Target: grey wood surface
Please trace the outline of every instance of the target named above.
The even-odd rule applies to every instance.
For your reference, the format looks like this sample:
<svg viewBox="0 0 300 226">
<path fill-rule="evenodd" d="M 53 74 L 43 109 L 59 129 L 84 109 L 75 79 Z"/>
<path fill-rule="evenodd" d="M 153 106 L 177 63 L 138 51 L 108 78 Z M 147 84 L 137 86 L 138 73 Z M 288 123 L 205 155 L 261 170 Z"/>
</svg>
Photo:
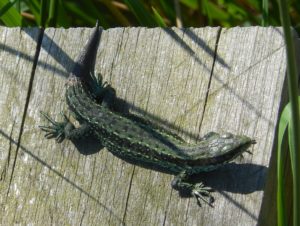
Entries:
<svg viewBox="0 0 300 226">
<path fill-rule="evenodd" d="M 0 198 L 1 224 L 56 225 L 257 225 L 262 203 L 269 164 L 276 134 L 276 124 L 285 93 L 286 56 L 281 28 L 267 28 L 257 27 L 222 29 L 218 27 L 179 29 L 113 28 L 102 32 L 95 68 L 117 91 L 117 96 L 125 100 L 124 106 L 134 113 L 145 116 L 155 122 L 177 133 L 190 142 L 194 142 L 209 131 L 229 131 L 236 134 L 244 134 L 256 139 L 257 144 L 250 148 L 251 154 L 247 154 L 217 171 L 194 177 L 195 182 L 203 181 L 214 189 L 214 208 L 204 205 L 200 208 L 192 197 L 181 197 L 169 186 L 173 176 L 132 165 L 117 158 L 93 142 L 74 144 L 68 141 L 58 144 L 53 140 L 45 140 L 38 126 L 46 123 L 38 112 L 45 111 L 58 120 L 62 118 L 59 112 L 67 110 L 64 95 L 64 84 L 77 56 L 91 33 L 91 29 L 86 28 L 66 29 L 46 29 L 42 37 L 41 48 L 35 62 L 34 57 L 38 41 L 39 30 L 35 28 L 22 30 L 0 27 L 1 62 L 0 79 Z"/>
</svg>

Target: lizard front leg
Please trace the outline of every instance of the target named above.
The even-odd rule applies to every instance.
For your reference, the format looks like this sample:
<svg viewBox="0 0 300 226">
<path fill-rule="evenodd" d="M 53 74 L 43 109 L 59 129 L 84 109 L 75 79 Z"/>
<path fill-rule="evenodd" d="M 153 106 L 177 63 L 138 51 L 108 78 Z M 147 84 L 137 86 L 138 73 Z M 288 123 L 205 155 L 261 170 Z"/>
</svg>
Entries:
<svg viewBox="0 0 300 226">
<path fill-rule="evenodd" d="M 79 128 L 75 128 L 75 126 L 70 122 L 68 118 L 64 115 L 64 121 L 62 122 L 57 122 L 51 118 L 46 113 L 42 112 L 40 113 L 52 124 L 48 126 L 38 126 L 40 127 L 42 131 L 46 132 L 45 137 L 48 139 L 56 138 L 54 139 L 59 143 L 61 143 L 65 138 L 70 140 L 74 140 L 79 139 L 86 136 L 90 134 L 91 130 L 90 126 L 86 123 L 81 124 Z"/>
<path fill-rule="evenodd" d="M 95 71 L 93 74 L 91 71 L 90 75 L 91 79 L 89 83 L 88 82 L 90 92 L 91 92 L 96 101 L 103 106 L 108 108 L 112 110 L 114 106 L 113 104 L 115 99 L 116 99 L 116 92 L 107 82 L 103 82 L 103 79 L 101 74 L 98 74 L 97 77 Z"/>
<path fill-rule="evenodd" d="M 201 206 L 201 200 L 205 202 L 211 206 L 215 199 L 211 196 L 210 192 L 213 190 L 209 187 L 205 187 L 203 183 L 199 183 L 195 184 L 189 183 L 188 180 L 192 173 L 190 173 L 186 170 L 184 170 L 174 177 L 171 183 L 172 188 L 181 192 L 187 193 L 195 197 L 197 200 L 198 205 Z"/>
</svg>

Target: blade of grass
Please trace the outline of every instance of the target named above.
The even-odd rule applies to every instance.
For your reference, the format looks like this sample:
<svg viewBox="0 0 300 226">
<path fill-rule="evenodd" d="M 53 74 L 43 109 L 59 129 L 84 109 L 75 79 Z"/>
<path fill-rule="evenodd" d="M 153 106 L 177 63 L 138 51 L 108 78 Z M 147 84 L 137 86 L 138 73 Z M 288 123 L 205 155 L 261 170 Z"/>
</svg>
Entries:
<svg viewBox="0 0 300 226">
<path fill-rule="evenodd" d="M 212 20 L 213 22 L 212 17 L 210 11 L 209 12 L 208 0 L 202 0 L 202 11 L 203 15 L 206 15 L 208 20 L 208 25 L 212 25 Z"/>
<path fill-rule="evenodd" d="M 41 0 L 40 15 L 40 20 L 39 25 L 44 28 L 46 25 L 48 8 L 48 0 Z"/>
<path fill-rule="evenodd" d="M 183 26 L 181 12 L 181 8 L 179 2 L 179 0 L 174 0 L 174 4 L 176 15 L 176 25 L 178 28 L 182 28 Z"/>
<path fill-rule="evenodd" d="M 57 19 L 58 5 L 58 0 L 51 0 L 50 3 L 49 15 L 48 22 L 48 26 L 52 27 L 56 27 L 57 23 Z"/>
<path fill-rule="evenodd" d="M 147 10 L 142 3 L 138 0 L 124 0 L 124 1 L 129 8 L 132 13 L 133 13 L 140 24 L 140 25 L 150 27 L 155 27 L 157 24 L 155 20 L 152 16 Z"/>
<path fill-rule="evenodd" d="M 105 14 L 100 12 L 90 1 L 83 1 L 79 3 L 80 2 L 70 1 L 71 2 L 66 1 L 62 1 L 62 3 L 65 9 L 68 14 L 72 15 L 73 18 L 76 18 L 76 22 L 80 21 L 82 25 L 83 24 L 89 24 L 93 26 L 95 25 L 96 19 L 99 19 L 99 23 L 101 27 L 107 28 L 109 27 L 109 23 L 106 19 L 106 15 Z"/>
<path fill-rule="evenodd" d="M 215 4 L 207 0 L 201 0 L 201 6 L 199 2 L 199 7 L 201 7 L 202 13 L 202 14 L 207 16 L 208 21 L 208 25 L 213 25 L 213 21 L 215 20 L 219 21 L 222 25 L 226 24 L 230 18 L 229 13 L 220 8 Z"/>
<path fill-rule="evenodd" d="M 163 19 L 158 12 L 153 6 L 152 9 L 154 14 L 154 18 L 156 21 L 158 25 L 158 26 L 163 27 L 167 27 L 167 26 L 164 21 Z"/>
<path fill-rule="evenodd" d="M 71 26 L 71 22 L 70 13 L 66 11 L 66 10 L 62 1 L 58 1 L 58 5 L 57 10 L 58 10 L 56 18 L 56 27 L 62 27 L 67 28 Z"/>
<path fill-rule="evenodd" d="M 39 24 L 41 20 L 40 9 L 40 2 L 37 0 L 23 0 L 26 5 L 29 9 L 29 12 L 34 15 L 34 16 L 36 23 L 36 24 L 41 25 Z"/>
<path fill-rule="evenodd" d="M 16 10 L 20 13 L 21 13 L 21 0 L 17 0 L 16 3 L 15 8 L 16 6 Z"/>
<path fill-rule="evenodd" d="M 262 11 L 263 15 L 262 20 L 262 26 L 268 26 L 269 24 L 269 3 L 268 1 L 270 0 L 263 0 L 262 3 Z"/>
<path fill-rule="evenodd" d="M 3 23 L 7 26 L 9 27 L 20 26 L 21 24 L 22 18 L 20 14 L 17 10 L 17 9 L 12 6 L 15 4 L 16 0 L 12 2 L 10 2 L 6 0 L 1 0 L 0 3 L 0 18 Z"/>
<path fill-rule="evenodd" d="M 92 21 L 88 23 L 92 26 L 94 26 L 97 19 L 98 19 L 99 23 L 99 25 L 105 28 L 108 28 L 109 26 L 109 18 L 108 20 L 109 15 L 106 10 L 104 13 L 99 6 L 98 8 L 95 0 L 86 0 L 82 1 L 69 1 L 75 4 L 77 8 L 75 11 L 73 7 L 74 12 L 78 13 L 77 15 L 79 16 L 86 21 Z"/>
<path fill-rule="evenodd" d="M 286 46 L 287 55 L 288 71 L 288 87 L 289 95 L 291 106 L 291 120 L 289 124 L 289 136 L 291 163 L 293 182 L 293 226 L 300 226 L 300 215 L 297 213 L 300 209 L 300 156 L 299 152 L 300 150 L 300 144 L 299 140 L 300 136 L 299 111 L 298 101 L 297 72 L 296 61 L 295 48 L 292 36 L 290 18 L 289 18 L 287 1 L 279 0 L 279 7 L 281 22 L 283 26 L 284 33 Z"/>
<path fill-rule="evenodd" d="M 117 21 L 119 21 L 119 23 L 123 26 L 130 26 L 130 22 L 127 19 L 117 7 L 114 4 L 113 5 L 111 0 L 101 0 L 102 3 L 105 4 L 105 5 L 110 11 L 114 16 Z"/>
<path fill-rule="evenodd" d="M 162 11 L 170 21 L 175 21 L 175 17 L 176 17 L 175 11 L 171 1 L 159 0 L 160 6 L 162 7 L 160 7 Z"/>
<path fill-rule="evenodd" d="M 282 226 L 286 225 L 287 220 L 286 219 L 285 195 L 284 182 L 284 153 L 285 155 L 284 150 L 286 150 L 288 144 L 287 143 L 287 131 L 288 123 L 290 122 L 291 118 L 291 105 L 290 103 L 285 106 L 285 107 L 281 114 L 279 122 L 278 135 L 277 157 L 277 206 L 278 222 L 278 226 Z"/>
<path fill-rule="evenodd" d="M 194 10 L 197 10 L 198 6 L 198 4 L 197 0 L 180 0 L 180 2 L 184 4 L 188 7 Z"/>
<path fill-rule="evenodd" d="M 15 4 L 17 0 L 16 0 L 12 2 L 8 1 L 8 2 L 6 1 L 0 2 L 1 6 L 0 11 L 0 17 L 1 17 Z"/>
</svg>

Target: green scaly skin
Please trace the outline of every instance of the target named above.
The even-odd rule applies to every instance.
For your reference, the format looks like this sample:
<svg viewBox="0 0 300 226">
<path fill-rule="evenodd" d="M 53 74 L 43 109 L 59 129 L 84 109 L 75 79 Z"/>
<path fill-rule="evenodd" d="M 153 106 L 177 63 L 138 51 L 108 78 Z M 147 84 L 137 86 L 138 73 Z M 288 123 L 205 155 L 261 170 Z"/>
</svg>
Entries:
<svg viewBox="0 0 300 226">
<path fill-rule="evenodd" d="M 181 192 L 186 192 L 196 197 L 199 205 L 201 199 L 211 205 L 213 198 L 210 194 L 211 189 L 205 186 L 201 183 L 195 184 L 189 183 L 190 175 L 213 170 L 227 163 L 243 153 L 255 141 L 245 136 L 235 135 L 229 133 L 221 134 L 211 132 L 204 136 L 198 144 L 192 145 L 184 142 L 183 140 L 146 120 L 135 116 L 125 115 L 113 109 L 112 103 L 115 97 L 115 90 L 106 83 L 102 83 L 102 77 L 98 81 L 94 75 L 90 73 L 96 53 L 96 47 L 101 34 L 97 24 L 88 43 L 81 54 L 78 58 L 76 64 L 67 81 L 66 96 L 67 103 L 72 114 L 80 124 L 80 128 L 76 128 L 65 115 L 63 122 L 57 122 L 51 119 L 47 114 L 41 113 L 52 125 L 39 127 L 46 132 L 46 138 L 55 138 L 57 142 L 61 142 L 65 139 L 75 140 L 92 135 L 96 137 L 102 145 L 106 147 L 112 154 L 134 164 L 176 175 L 171 184 L 173 188 Z"/>
</svg>

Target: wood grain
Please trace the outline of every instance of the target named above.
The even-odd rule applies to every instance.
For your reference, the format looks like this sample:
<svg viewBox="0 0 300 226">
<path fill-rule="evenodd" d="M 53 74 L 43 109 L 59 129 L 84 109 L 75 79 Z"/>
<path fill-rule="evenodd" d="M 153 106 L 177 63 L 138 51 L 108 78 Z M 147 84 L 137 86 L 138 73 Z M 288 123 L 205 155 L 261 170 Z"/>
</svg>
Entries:
<svg viewBox="0 0 300 226">
<path fill-rule="evenodd" d="M 122 108 L 143 116 L 177 133 L 190 142 L 195 142 L 208 131 L 228 131 L 253 137 L 258 142 L 243 157 L 217 171 L 194 177 L 195 182 L 203 181 L 214 189 L 215 202 L 213 209 L 208 206 L 198 207 L 194 198 L 181 197 L 169 186 L 173 176 L 135 166 L 120 160 L 94 143 L 82 143 L 74 144 L 68 141 L 58 144 L 53 140 L 45 140 L 38 126 L 46 123 L 39 113 L 42 109 L 58 120 L 62 118 L 59 112 L 67 110 L 64 95 L 64 84 L 76 58 L 91 32 L 89 28 L 55 29 L 46 29 L 43 36 L 35 70 L 31 74 L 39 29 L 20 30 L 1 27 L 0 43 L 1 47 L 0 98 L 0 141 L 1 209 L 2 214 L 1 224 L 66 225 L 257 225 L 264 193 L 264 186 L 276 135 L 276 127 L 280 108 L 285 101 L 285 86 L 286 60 L 282 30 L 274 27 L 265 28 L 257 27 L 223 29 L 216 27 L 178 29 L 174 28 L 115 28 L 102 31 L 95 69 L 116 89 L 118 97 L 124 100 Z"/>
</svg>

